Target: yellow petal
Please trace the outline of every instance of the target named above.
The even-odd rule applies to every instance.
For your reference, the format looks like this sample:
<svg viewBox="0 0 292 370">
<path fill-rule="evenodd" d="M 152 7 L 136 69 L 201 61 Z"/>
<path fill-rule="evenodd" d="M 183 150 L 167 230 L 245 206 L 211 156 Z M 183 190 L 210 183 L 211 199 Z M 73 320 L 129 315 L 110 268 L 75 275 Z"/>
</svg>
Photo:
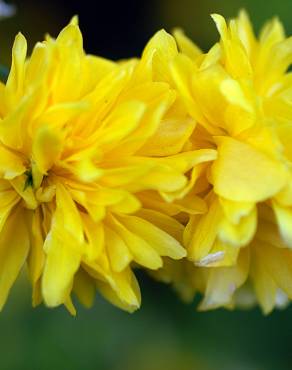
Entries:
<svg viewBox="0 0 292 370">
<path fill-rule="evenodd" d="M 188 111 L 191 116 L 211 133 L 217 135 L 221 132 L 219 128 L 212 125 L 212 119 L 210 123 L 209 117 L 206 113 L 205 103 L 201 97 L 203 96 L 205 101 L 209 95 L 213 107 L 215 107 L 215 98 L 211 84 L 214 79 L 214 75 L 212 72 L 211 78 L 205 79 L 206 75 L 209 76 L 209 72 L 200 73 L 195 67 L 191 60 L 184 55 L 179 54 L 170 64 L 170 68 L 173 79 L 179 92 L 182 97 Z M 218 113 L 217 115 L 217 124 L 218 122 Z M 208 95 L 204 93 L 208 91 Z M 220 69 L 221 73 L 222 69 Z"/>
<path fill-rule="evenodd" d="M 267 22 L 261 31 L 260 36 L 260 42 L 267 45 L 267 47 L 269 47 L 281 41 L 285 38 L 285 32 L 283 26 L 280 21 L 276 18 L 272 19 L 272 20 Z"/>
<path fill-rule="evenodd" d="M 182 188 L 186 185 L 187 180 L 182 174 L 175 170 L 167 166 L 159 165 L 151 171 L 149 175 L 140 177 L 138 184 L 135 184 L 135 188 L 138 190 L 150 189 L 157 190 L 161 192 L 171 192 L 176 191 Z"/>
<path fill-rule="evenodd" d="M 182 240 L 182 236 L 184 228 L 182 224 L 181 224 L 176 220 L 174 218 L 170 217 L 162 212 L 159 212 L 155 210 L 151 209 L 146 209 L 144 208 L 137 212 L 137 215 L 142 218 L 150 222 L 157 226 L 161 229 L 165 231 L 177 240 L 181 242 Z"/>
<path fill-rule="evenodd" d="M 287 207 L 281 207 L 277 202 L 273 201 L 273 207 L 275 214 L 279 230 L 284 242 L 288 247 L 292 248 L 292 209 Z"/>
<path fill-rule="evenodd" d="M 6 190 L 1 190 L 0 193 L 0 233 L 6 221 L 12 210 L 15 205 L 19 202 L 20 198 L 16 192 L 13 189 L 9 188 Z"/>
<path fill-rule="evenodd" d="M 229 221 L 225 217 L 220 224 L 218 234 L 218 238 L 222 241 L 236 247 L 240 247 L 245 246 L 251 241 L 255 234 L 257 226 L 257 215 L 256 208 L 253 208 L 249 214 L 241 218 L 239 222 L 235 224 Z"/>
<path fill-rule="evenodd" d="M 167 156 L 179 153 L 182 149 L 184 145 L 192 133 L 195 126 L 195 121 L 184 117 L 181 117 L 176 119 L 166 119 L 162 121 L 158 129 L 155 133 L 146 143 L 140 150 L 143 155 L 152 156 Z"/>
<path fill-rule="evenodd" d="M 238 287 L 242 286 L 246 280 L 248 276 L 249 268 L 249 252 L 248 248 L 244 248 L 240 253 L 237 264 L 231 267 L 213 268 L 210 272 L 208 279 L 207 286 L 204 298 L 199 307 L 200 310 L 204 310 L 211 309 L 223 306 L 232 303 L 232 299 L 235 292 Z"/>
<path fill-rule="evenodd" d="M 292 175 L 291 171 L 288 175 L 288 181 L 286 185 L 275 197 L 276 200 L 281 206 L 288 207 L 292 206 Z"/>
<path fill-rule="evenodd" d="M 250 274 L 253 285 L 258 301 L 262 308 L 264 313 L 267 314 L 272 311 L 275 305 L 277 287 L 273 279 L 269 273 L 266 269 L 265 265 L 263 262 L 262 257 L 260 253 L 258 253 L 258 248 L 253 245 L 251 249 L 252 253 L 251 262 L 251 269 Z M 261 248 L 261 246 L 258 247 Z"/>
<path fill-rule="evenodd" d="M 13 106 L 13 108 L 0 122 L 0 136 L 2 143 L 14 150 L 26 151 L 28 149 L 24 147 L 27 139 L 26 134 L 27 123 L 28 117 L 31 111 L 36 104 L 35 99 L 35 91 L 29 91 L 21 100 L 17 105 Z"/>
<path fill-rule="evenodd" d="M 45 125 L 44 130 L 49 130 L 49 128 L 54 129 L 62 129 L 70 120 L 75 119 L 91 107 L 87 101 L 79 101 L 77 102 L 71 102 L 65 103 L 55 104 L 51 106 L 42 112 L 34 122 L 33 129 L 41 125 Z M 36 133 L 32 132 L 32 136 Z M 59 132 L 59 136 L 61 136 Z"/>
<path fill-rule="evenodd" d="M 256 42 L 251 22 L 247 13 L 245 10 L 240 10 L 237 24 L 238 30 L 238 35 L 248 54 L 251 58 L 254 49 L 256 46 Z"/>
<path fill-rule="evenodd" d="M 257 202 L 262 201 L 274 195 L 284 187 L 287 179 L 287 174 L 282 163 L 278 162 L 255 149 L 250 145 L 228 137 L 221 137 L 217 139 L 218 147 L 218 158 L 214 163 L 212 167 L 212 179 L 215 193 L 227 199 L 235 201 L 252 202 Z"/>
<path fill-rule="evenodd" d="M 27 64 L 26 64 L 24 85 L 25 91 L 33 86 L 35 87 L 41 84 L 46 84 L 46 80 L 48 76 L 49 67 L 51 59 L 50 60 L 51 55 L 48 49 L 44 43 L 38 42 L 35 46 Z M 45 93 L 41 100 L 39 100 L 43 103 L 38 106 L 34 107 L 36 112 L 41 112 L 45 105 L 47 96 Z"/>
<path fill-rule="evenodd" d="M 47 174 L 47 171 L 52 167 L 56 160 L 60 158 L 62 147 L 62 138 L 56 131 L 52 131 L 49 127 L 43 125 L 37 132 L 33 144 L 32 153 L 34 160 L 37 164 L 39 171 L 43 174 Z"/>
<path fill-rule="evenodd" d="M 104 228 L 102 223 L 98 221 L 96 222 L 88 215 L 82 213 L 82 218 L 84 230 L 86 237 L 86 242 L 84 254 L 84 258 L 85 258 L 87 263 L 88 261 L 92 262 L 97 260 L 104 249 L 105 237 L 104 232 Z"/>
<path fill-rule="evenodd" d="M 150 40 L 144 49 L 143 54 L 141 60 L 141 64 L 139 74 L 143 74 L 143 69 L 145 74 L 145 69 L 144 65 L 150 66 L 153 80 L 157 81 L 161 81 L 170 82 L 170 79 L 168 63 L 178 54 L 177 50 L 176 43 L 173 37 L 165 31 L 161 30 L 156 33 Z"/>
<path fill-rule="evenodd" d="M 46 304 L 51 307 L 68 302 L 73 283 L 73 278 L 80 265 L 81 256 L 84 251 L 84 243 L 83 226 L 81 218 L 73 201 L 68 192 L 63 185 L 57 184 L 56 197 L 57 208 L 52 217 L 51 228 L 44 242 L 44 248 L 46 255 L 46 260 L 42 280 L 42 293 Z"/>
<path fill-rule="evenodd" d="M 237 28 L 238 26 L 236 20 L 231 20 L 228 29 L 226 23 L 223 17 L 219 15 L 215 14 L 212 17 L 220 34 L 221 38 L 221 42 L 223 46 L 224 52 L 224 63 L 228 72 L 235 78 L 250 78 L 252 74 L 252 71 L 249 59 L 246 50 L 239 37 Z"/>
<path fill-rule="evenodd" d="M 66 302 L 72 289 L 73 277 L 80 265 L 81 253 L 76 247 L 76 240 L 72 239 L 69 234 L 57 229 L 63 226 L 59 225 L 57 226 L 53 226 L 52 231 L 48 234 L 44 244 L 44 248 L 46 252 L 46 262 L 44 268 L 42 280 L 42 293 L 45 303 L 50 307 L 54 307 Z"/>
<path fill-rule="evenodd" d="M 127 192 L 121 201 L 114 205 L 109 208 L 112 212 L 126 214 L 133 213 L 139 210 L 141 207 L 140 201 L 133 195 Z"/>
<path fill-rule="evenodd" d="M 73 163 L 71 167 L 70 164 L 68 167 L 81 181 L 90 183 L 95 181 L 99 179 L 103 174 L 103 173 L 102 169 L 98 168 L 89 157 L 88 159 L 80 160 Z"/>
<path fill-rule="evenodd" d="M 236 264 L 239 252 L 240 252 L 240 248 L 223 242 L 218 239 L 216 239 L 211 250 L 209 254 L 208 254 L 200 260 L 194 263 L 197 266 L 206 267 L 210 268 L 211 267 L 222 267 L 233 266 Z"/>
<path fill-rule="evenodd" d="M 127 311 L 132 312 L 139 308 L 141 303 L 141 298 L 139 286 L 137 281 L 131 269 L 125 269 L 123 272 L 114 274 L 113 273 L 111 285 L 104 283 L 101 281 L 96 281 L 97 288 L 102 295 L 110 302 L 118 307 Z"/>
<path fill-rule="evenodd" d="M 42 232 L 42 228 L 41 221 L 42 216 L 39 207 L 33 212 L 32 216 L 30 233 L 31 245 L 30 251 L 27 262 L 28 266 L 29 275 L 33 285 L 37 285 L 42 273 L 45 260 L 45 255 L 43 249 L 44 239 Z"/>
<path fill-rule="evenodd" d="M 221 15 L 217 14 L 212 14 L 211 16 L 215 23 L 219 33 L 222 38 L 226 38 L 227 36 L 227 25 L 225 19 Z"/>
<path fill-rule="evenodd" d="M 246 216 L 250 214 L 254 207 L 254 203 L 252 202 L 234 202 L 220 197 L 219 200 L 222 207 L 225 215 L 231 223 L 237 224 L 240 222 L 241 218 Z"/>
<path fill-rule="evenodd" d="M 180 51 L 184 54 L 191 58 L 194 62 L 201 54 L 202 56 L 202 52 L 199 47 L 192 42 L 184 33 L 181 29 L 176 29 L 172 32 L 175 38 L 178 45 Z"/>
<path fill-rule="evenodd" d="M 104 127 L 101 130 L 101 145 L 105 145 L 112 142 L 120 141 L 132 132 L 138 125 L 144 114 L 146 107 L 142 102 L 138 101 L 129 101 L 118 106 L 103 124 Z"/>
<path fill-rule="evenodd" d="M 25 64 L 27 49 L 27 43 L 25 37 L 19 32 L 15 39 L 12 52 L 12 63 L 10 73 L 6 84 L 6 88 L 8 97 L 8 101 L 7 102 L 9 107 L 13 107 L 13 105 L 17 104 L 23 93 L 23 89 L 25 70 Z"/>
<path fill-rule="evenodd" d="M 186 252 L 185 250 L 178 241 L 162 230 L 155 226 L 149 222 L 139 217 L 133 216 L 122 216 L 121 220 L 125 227 L 130 230 L 136 235 L 137 235 L 147 242 L 153 248 L 158 252 L 160 256 L 165 256 L 170 257 L 174 259 L 180 259 L 186 256 Z"/>
<path fill-rule="evenodd" d="M 162 265 L 162 260 L 157 251 L 145 240 L 138 235 L 133 233 L 124 226 L 116 219 L 112 218 L 111 222 L 112 226 L 116 232 L 124 241 L 129 249 L 134 261 L 135 261 L 142 266 L 146 267 L 150 269 L 159 269 Z"/>
<path fill-rule="evenodd" d="M 68 296 L 64 303 L 64 305 L 69 312 L 72 316 L 76 316 L 76 309 L 74 305 L 70 296 Z"/>
<path fill-rule="evenodd" d="M 209 209 L 205 215 L 199 216 L 193 216 L 193 221 L 191 220 L 186 231 L 190 236 L 190 240 L 187 246 L 188 258 L 192 261 L 199 261 L 207 255 L 212 248 L 217 236 L 219 225 L 221 221 L 222 215 L 222 210 L 219 204 L 219 200 L 215 197 L 211 202 Z"/>
<path fill-rule="evenodd" d="M 20 208 L 14 210 L 14 211 L 7 220 L 3 229 L 0 235 L 0 305 L 0 309 L 2 309 L 10 290 L 26 260 L 29 250 L 29 237 L 27 227 L 25 223 L 25 218 L 28 216 Z"/>
<path fill-rule="evenodd" d="M 51 78 L 50 86 L 51 86 L 51 99 L 55 104 L 61 103 L 76 101 L 80 96 L 82 85 L 80 82 L 80 75 L 82 75 L 82 61 L 83 57 L 82 42 L 82 37 L 80 31 L 77 26 L 69 25 L 60 33 L 55 46 L 59 49 L 57 53 L 59 60 L 55 65 L 55 71 Z"/>
<path fill-rule="evenodd" d="M 106 236 L 105 242 L 106 244 L 106 248 L 112 268 L 116 272 L 121 272 L 129 265 L 133 258 L 129 250 L 129 249 L 124 241 L 113 229 L 107 227 L 105 228 Z"/>
<path fill-rule="evenodd" d="M 204 200 L 197 196 L 192 194 L 188 194 L 181 199 L 178 199 L 172 202 L 166 202 L 162 197 L 155 193 L 150 192 L 139 193 L 139 197 L 142 201 L 145 208 L 149 208 L 151 209 L 160 211 L 165 214 L 169 216 L 173 216 L 177 215 L 182 212 L 184 212 L 191 215 L 196 214 L 201 214 L 206 212 L 207 210 L 206 204 Z"/>
<path fill-rule="evenodd" d="M 217 154 L 216 150 L 212 149 L 198 149 L 200 150 L 189 151 L 170 156 L 162 159 L 161 162 L 168 165 L 177 170 L 183 173 L 187 172 L 193 167 L 197 166 L 201 163 L 212 161 L 217 158 Z"/>
<path fill-rule="evenodd" d="M 26 170 L 23 159 L 19 156 L 10 151 L 1 145 L 0 148 L 0 176 L 4 178 L 9 180 L 14 178 L 24 173 Z"/>
<path fill-rule="evenodd" d="M 70 233 L 78 242 L 83 242 L 84 238 L 82 224 L 79 212 L 77 209 L 76 205 L 73 200 L 68 191 L 62 184 L 58 184 L 56 188 L 56 199 L 58 214 L 58 216 L 63 223 L 62 227 Z"/>
<path fill-rule="evenodd" d="M 271 246 L 269 243 L 265 243 L 261 242 L 261 243 L 257 245 L 257 251 L 260 255 L 260 260 L 268 274 L 271 276 L 279 288 L 281 288 L 288 296 L 291 300 L 292 294 L 292 255 L 291 250 L 284 248 L 279 248 Z"/>
<path fill-rule="evenodd" d="M 29 209 L 36 209 L 38 205 L 38 204 L 35 197 L 34 191 L 31 185 L 28 181 L 29 179 L 28 175 L 22 175 L 10 181 L 11 184 L 14 189 L 21 197 L 25 203 L 26 207 Z M 28 184 L 29 186 L 26 185 Z"/>
<path fill-rule="evenodd" d="M 253 109 L 253 108 L 250 102 L 244 94 L 244 93 L 238 81 L 233 79 L 228 78 L 224 80 L 223 80 L 220 86 L 220 89 L 223 94 L 226 98 L 230 104 L 232 104 L 236 105 L 245 110 L 252 113 Z"/>
<path fill-rule="evenodd" d="M 73 290 L 79 300 L 85 307 L 90 308 L 93 304 L 96 290 L 94 281 L 84 270 L 80 269 L 75 275 L 74 277 L 74 281 Z"/>
</svg>

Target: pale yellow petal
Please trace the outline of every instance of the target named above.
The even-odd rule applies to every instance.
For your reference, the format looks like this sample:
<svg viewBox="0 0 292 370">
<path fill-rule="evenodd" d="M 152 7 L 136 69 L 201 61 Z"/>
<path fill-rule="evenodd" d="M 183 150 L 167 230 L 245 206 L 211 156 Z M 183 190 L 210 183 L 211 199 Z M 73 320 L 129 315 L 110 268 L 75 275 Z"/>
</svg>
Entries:
<svg viewBox="0 0 292 370">
<path fill-rule="evenodd" d="M 215 193 L 227 199 L 235 201 L 252 202 L 257 202 L 262 201 L 274 195 L 283 188 L 287 180 L 287 173 L 282 163 L 275 160 L 262 153 L 246 143 L 227 137 L 222 137 L 217 139 L 218 147 L 218 158 L 214 163 L 212 167 L 212 179 Z"/>
<path fill-rule="evenodd" d="M 277 287 L 274 280 L 266 269 L 262 259 L 264 256 L 259 253 L 257 247 L 253 246 L 251 249 L 252 253 L 250 274 L 255 293 L 264 313 L 267 314 L 275 307 L 276 293 Z M 261 246 L 258 247 L 261 248 Z"/>
<path fill-rule="evenodd" d="M 208 279 L 207 286 L 204 298 L 199 307 L 200 310 L 204 310 L 217 308 L 222 306 L 227 305 L 232 303 L 232 299 L 235 292 L 238 287 L 242 286 L 246 280 L 248 276 L 249 268 L 249 252 L 248 248 L 244 248 L 241 252 L 238 258 L 237 264 L 231 267 L 213 268 L 210 272 Z"/>
</svg>

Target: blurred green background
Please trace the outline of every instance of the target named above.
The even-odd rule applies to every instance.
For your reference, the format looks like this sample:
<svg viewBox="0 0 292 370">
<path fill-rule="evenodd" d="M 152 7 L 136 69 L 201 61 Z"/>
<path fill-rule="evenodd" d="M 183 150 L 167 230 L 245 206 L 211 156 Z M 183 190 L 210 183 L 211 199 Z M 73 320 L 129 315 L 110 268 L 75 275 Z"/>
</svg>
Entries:
<svg viewBox="0 0 292 370">
<path fill-rule="evenodd" d="M 258 310 L 232 312 L 221 310 L 205 313 L 195 312 L 195 303 L 185 306 L 168 287 L 153 282 L 146 276 L 139 272 L 143 296 L 143 304 L 141 310 L 133 314 L 127 314 L 113 307 L 97 296 L 94 308 L 87 310 L 78 306 L 77 318 L 71 317 L 63 308 L 52 310 L 41 307 L 32 310 L 30 302 L 30 289 L 24 278 L 19 280 L 0 316 L 0 370 L 144 370 L 292 370 L 292 307 L 282 311 L 277 311 L 266 317 Z M 74 14 L 79 14 L 87 51 L 116 59 L 140 54 L 147 39 L 157 30 L 163 27 L 169 30 L 180 25 L 202 48 L 207 48 L 218 38 L 209 14 L 217 11 L 228 17 L 235 16 L 241 7 L 248 10 L 257 30 L 266 19 L 276 15 L 282 19 L 288 34 L 292 34 L 292 0 L 245 1 L 225 0 L 202 0 L 88 1 L 37 1 L 21 0 L 13 2 L 19 10 L 13 18 L 0 21 L 0 62 L 9 65 L 11 47 L 15 34 L 20 30 L 25 34 L 31 46 L 48 32 L 55 36 Z"/>
</svg>

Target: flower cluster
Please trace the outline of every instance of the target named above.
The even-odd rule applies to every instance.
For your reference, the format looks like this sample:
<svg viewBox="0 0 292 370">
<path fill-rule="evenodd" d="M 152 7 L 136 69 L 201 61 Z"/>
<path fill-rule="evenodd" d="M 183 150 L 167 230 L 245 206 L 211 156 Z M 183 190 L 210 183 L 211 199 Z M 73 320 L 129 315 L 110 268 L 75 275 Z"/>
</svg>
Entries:
<svg viewBox="0 0 292 370">
<path fill-rule="evenodd" d="M 191 300 L 198 291 L 203 297 L 199 308 L 204 309 L 259 303 L 265 313 L 288 302 L 292 294 L 292 79 L 288 69 L 292 60 L 292 38 L 286 38 L 281 24 L 276 18 L 266 25 L 257 40 L 246 14 L 242 11 L 238 18 L 227 23 L 220 15 L 213 15 L 221 39 L 205 54 L 178 29 L 172 36 L 164 31 L 157 32 L 146 46 L 141 58 L 115 62 L 85 53 L 76 16 L 56 39 L 49 37 L 37 45 L 28 59 L 26 40 L 21 34 L 17 35 L 12 52 L 12 65 L 7 82 L 0 87 L 0 308 L 4 305 L 10 289 L 22 268 L 26 264 L 33 291 L 32 296 L 33 306 L 43 302 L 51 308 L 63 303 L 73 315 L 72 293 L 86 306 L 91 306 L 97 290 L 112 303 L 131 312 L 140 306 L 141 297 L 138 283 L 133 272 L 135 268 L 145 269 L 153 278 L 172 284 L 184 300 Z"/>
</svg>

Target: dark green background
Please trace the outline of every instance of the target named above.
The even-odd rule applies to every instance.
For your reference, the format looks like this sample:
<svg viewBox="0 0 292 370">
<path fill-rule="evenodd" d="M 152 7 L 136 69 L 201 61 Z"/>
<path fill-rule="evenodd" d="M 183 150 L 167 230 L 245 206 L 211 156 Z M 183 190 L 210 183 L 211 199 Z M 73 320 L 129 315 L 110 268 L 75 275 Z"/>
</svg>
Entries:
<svg viewBox="0 0 292 370">
<path fill-rule="evenodd" d="M 143 294 L 143 304 L 141 309 L 133 314 L 125 313 L 111 306 L 98 296 L 93 308 L 89 310 L 77 305 L 78 311 L 77 317 L 72 317 L 62 308 L 52 310 L 42 307 L 31 309 L 29 299 L 29 289 L 24 282 L 20 280 L 0 317 L 0 370 L 68 370 L 165 370 L 290 370 L 292 362 L 292 308 L 282 311 L 277 311 L 266 317 L 257 309 L 250 311 L 232 311 L 218 310 L 214 312 L 200 313 L 195 311 L 195 304 L 183 305 L 168 287 L 153 282 L 147 277 L 139 273 Z"/>
<path fill-rule="evenodd" d="M 0 317 L 0 370 L 146 370 L 292 370 L 292 308 L 275 312 L 265 318 L 259 310 L 230 312 L 222 310 L 206 313 L 195 312 L 195 304 L 185 306 L 168 287 L 153 282 L 139 272 L 143 296 L 143 304 L 141 310 L 131 315 L 116 309 L 97 296 L 94 308 L 87 310 L 78 306 L 78 314 L 76 318 L 71 317 L 63 308 L 52 310 L 41 307 L 33 310 L 30 305 L 30 291 L 24 279 L 20 279 Z M 254 1 L 215 0 L 105 1 L 32 1 L 21 0 L 13 2 L 18 5 L 18 13 L 14 18 L 0 22 L 0 62 L 9 65 L 11 45 L 15 34 L 20 30 L 25 34 L 31 45 L 49 31 L 54 36 L 65 25 L 73 14 L 79 14 L 87 51 L 116 59 L 140 54 L 147 39 L 157 30 L 163 27 L 170 31 L 174 26 L 182 26 L 203 49 L 209 47 L 217 38 L 215 28 L 209 16 L 213 12 L 220 12 L 228 17 L 234 16 L 242 6 L 249 11 L 256 29 L 269 17 L 277 15 L 283 20 L 288 34 L 292 33 L 292 0 Z"/>
</svg>

